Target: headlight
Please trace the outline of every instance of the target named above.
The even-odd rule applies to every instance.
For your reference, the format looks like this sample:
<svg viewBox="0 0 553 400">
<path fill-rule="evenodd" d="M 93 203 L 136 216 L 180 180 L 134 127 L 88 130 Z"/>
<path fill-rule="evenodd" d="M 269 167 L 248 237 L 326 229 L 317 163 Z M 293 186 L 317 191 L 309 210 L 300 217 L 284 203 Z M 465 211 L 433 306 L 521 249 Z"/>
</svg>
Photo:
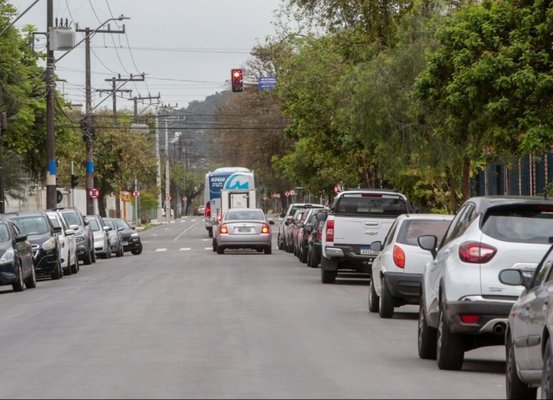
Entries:
<svg viewBox="0 0 553 400">
<path fill-rule="evenodd" d="M 132 237 L 138 237 L 138 233 L 134 232 L 136 233 L 132 233 L 131 236 Z"/>
<path fill-rule="evenodd" d="M 50 238 L 42 244 L 42 246 L 43 250 L 48 251 L 55 249 L 56 246 L 56 242 L 54 238 Z"/>
<path fill-rule="evenodd" d="M 15 254 L 14 249 L 12 248 L 10 248 L 6 250 L 0 259 L 0 264 L 9 263 L 13 262 Z"/>
<path fill-rule="evenodd" d="M 76 239 L 76 243 L 79 243 L 84 241 L 84 237 L 82 236 L 77 236 L 75 237 Z"/>
</svg>

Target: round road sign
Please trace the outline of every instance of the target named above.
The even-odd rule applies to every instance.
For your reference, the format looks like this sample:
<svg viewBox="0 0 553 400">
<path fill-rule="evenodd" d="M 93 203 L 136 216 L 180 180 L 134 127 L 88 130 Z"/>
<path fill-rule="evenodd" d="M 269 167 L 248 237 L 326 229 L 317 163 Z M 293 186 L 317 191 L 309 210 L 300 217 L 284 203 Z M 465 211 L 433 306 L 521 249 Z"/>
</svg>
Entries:
<svg viewBox="0 0 553 400">
<path fill-rule="evenodd" d="M 133 191 L 133 196 L 136 198 L 140 197 L 140 191 L 136 190 Z"/>
<path fill-rule="evenodd" d="M 91 198 L 95 198 L 94 199 L 99 197 L 99 190 L 96 188 L 92 188 L 89 190 L 89 194 Z"/>
</svg>

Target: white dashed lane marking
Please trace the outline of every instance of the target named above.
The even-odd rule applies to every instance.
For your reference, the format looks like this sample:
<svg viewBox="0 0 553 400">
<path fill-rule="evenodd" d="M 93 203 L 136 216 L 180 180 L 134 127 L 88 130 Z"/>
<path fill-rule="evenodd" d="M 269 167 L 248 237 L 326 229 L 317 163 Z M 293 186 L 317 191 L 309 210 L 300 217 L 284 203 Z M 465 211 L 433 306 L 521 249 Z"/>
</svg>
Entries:
<svg viewBox="0 0 553 400">
<path fill-rule="evenodd" d="M 180 248 L 180 251 L 189 251 L 192 249 L 190 248 Z"/>
<path fill-rule="evenodd" d="M 154 251 L 157 252 L 163 252 L 167 251 L 167 248 L 158 248 Z"/>
</svg>

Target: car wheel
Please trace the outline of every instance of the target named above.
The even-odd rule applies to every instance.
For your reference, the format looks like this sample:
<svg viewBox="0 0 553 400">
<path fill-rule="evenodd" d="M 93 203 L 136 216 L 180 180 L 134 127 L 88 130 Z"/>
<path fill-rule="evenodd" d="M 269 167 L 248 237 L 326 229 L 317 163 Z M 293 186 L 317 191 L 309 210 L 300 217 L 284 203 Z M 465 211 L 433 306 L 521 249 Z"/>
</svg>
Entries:
<svg viewBox="0 0 553 400">
<path fill-rule="evenodd" d="M 61 262 L 58 260 L 54 271 L 51 276 L 51 279 L 56 280 L 58 280 L 62 278 L 63 276 L 63 269 L 61 265 Z"/>
<path fill-rule="evenodd" d="M 212 240 L 212 249 L 215 253 L 217 250 L 217 245 L 215 240 Z"/>
<path fill-rule="evenodd" d="M 454 334 L 451 333 L 448 328 L 443 310 L 440 309 L 436 354 L 437 356 L 437 362 L 439 369 L 446 370 L 457 370 L 461 369 L 464 359 L 464 340 L 462 335 Z"/>
<path fill-rule="evenodd" d="M 284 248 L 284 244 L 282 240 L 281 239 L 280 233 L 277 238 L 278 248 L 279 250 L 283 250 Z"/>
<path fill-rule="evenodd" d="M 31 275 L 25 280 L 25 284 L 26 288 L 30 289 L 31 288 L 36 288 L 36 273 L 34 267 L 35 266 L 31 266 Z"/>
<path fill-rule="evenodd" d="M 112 257 L 111 250 L 108 244 L 107 248 L 108 250 L 106 252 L 106 258 L 108 259 Z"/>
<path fill-rule="evenodd" d="M 97 257 L 94 249 L 92 248 L 90 251 L 92 263 L 96 263 L 97 259 Z"/>
<path fill-rule="evenodd" d="M 517 370 L 514 348 L 510 335 L 508 334 L 506 344 L 506 372 L 505 376 L 506 384 L 506 399 L 536 399 L 537 392 L 537 388 L 531 388 L 521 380 L 518 375 Z M 543 381 L 544 377 L 542 373 L 542 398 L 548 398 L 543 396 L 544 394 Z M 543 371 L 545 372 L 546 366 L 545 359 Z M 549 340 L 547 345 L 550 345 Z"/>
<path fill-rule="evenodd" d="M 374 286 L 373 281 L 371 278 L 369 285 L 368 306 L 370 312 L 375 313 L 379 311 L 379 297 L 376 292 Z"/>
<path fill-rule="evenodd" d="M 17 262 L 17 281 L 12 284 L 13 291 L 15 292 L 19 292 L 23 291 L 25 287 L 24 284 L 23 275 L 23 271 L 19 259 Z"/>
<path fill-rule="evenodd" d="M 217 246 L 216 250 L 217 254 L 224 254 L 224 247 L 222 246 L 217 245 Z"/>
<path fill-rule="evenodd" d="M 78 273 L 79 269 L 79 261 L 77 256 L 75 259 L 75 263 L 71 266 L 71 270 L 73 274 L 74 274 Z"/>
<path fill-rule="evenodd" d="M 337 271 L 331 271 L 325 270 L 321 267 L 321 279 L 322 283 L 329 284 L 335 283 L 337 275 Z"/>
<path fill-rule="evenodd" d="M 268 255 L 272 254 L 272 249 L 271 245 L 267 245 L 269 246 L 266 246 L 264 250 L 266 252 L 264 253 Z"/>
<path fill-rule="evenodd" d="M 436 359 L 437 339 L 437 330 L 434 328 L 428 326 L 427 323 L 425 311 L 425 307 L 421 298 L 421 303 L 419 308 L 418 329 L 417 331 L 418 335 L 418 340 L 417 344 L 419 357 L 422 359 Z"/>
<path fill-rule="evenodd" d="M 286 252 L 288 253 L 292 253 L 293 252 L 293 248 L 292 248 L 291 244 L 287 244 L 289 243 L 285 244 L 286 248 Z"/>
<path fill-rule="evenodd" d="M 553 351 L 551 347 L 551 342 L 550 338 L 548 338 L 545 345 L 545 349 L 543 359 L 543 366 L 541 384 L 541 399 L 548 399 L 552 398 L 553 394 Z M 531 394 L 527 393 L 525 398 L 530 398 Z"/>
<path fill-rule="evenodd" d="M 208 233 L 208 237 L 211 238 L 213 237 L 213 229 L 211 228 L 209 228 L 207 229 Z"/>
<path fill-rule="evenodd" d="M 386 282 L 386 278 L 382 277 L 381 282 L 381 295 L 379 299 L 379 314 L 381 318 L 392 318 L 394 314 L 394 300 L 390 292 Z"/>
<path fill-rule="evenodd" d="M 86 251 L 85 253 L 84 260 L 84 264 L 87 265 L 93 264 L 92 263 L 92 256 L 90 251 Z"/>
<path fill-rule="evenodd" d="M 142 252 L 142 247 L 139 247 L 141 248 L 131 250 L 131 253 L 134 255 L 140 255 Z"/>
<path fill-rule="evenodd" d="M 306 247 L 301 246 L 300 249 L 300 261 L 303 263 L 307 263 L 307 255 L 308 257 L 307 249 L 304 248 Z"/>
<path fill-rule="evenodd" d="M 63 274 L 67 276 L 71 275 L 73 273 L 72 268 L 70 265 L 68 265 L 68 267 L 64 269 L 63 270 Z M 68 253 L 68 258 L 67 263 L 69 264 L 70 256 Z"/>
<path fill-rule="evenodd" d="M 122 244 L 121 243 L 116 253 L 116 257 L 122 257 L 124 256 L 124 252 Z"/>
</svg>

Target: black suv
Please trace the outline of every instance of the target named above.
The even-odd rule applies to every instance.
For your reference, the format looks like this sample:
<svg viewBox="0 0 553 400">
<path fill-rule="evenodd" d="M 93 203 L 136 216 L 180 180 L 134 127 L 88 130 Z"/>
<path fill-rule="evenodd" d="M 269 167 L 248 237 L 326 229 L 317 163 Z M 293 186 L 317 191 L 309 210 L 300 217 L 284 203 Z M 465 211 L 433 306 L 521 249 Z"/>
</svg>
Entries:
<svg viewBox="0 0 553 400">
<path fill-rule="evenodd" d="M 57 233 L 61 233 L 61 227 L 54 227 L 46 213 L 42 211 L 32 211 L 30 212 L 20 212 L 7 215 L 6 218 L 14 223 L 22 234 L 27 236 L 27 240 L 31 243 L 33 254 L 33 258 L 36 274 L 40 276 L 49 276 L 53 279 L 59 279 L 63 277 L 63 271 L 61 263 L 61 248 Z"/>
<path fill-rule="evenodd" d="M 75 233 L 78 259 L 83 261 L 86 266 L 96 261 L 96 255 L 94 249 L 94 242 L 93 231 L 89 228 L 89 224 L 85 216 L 83 216 L 79 210 L 75 208 L 67 207 L 69 208 L 56 208 L 55 210 L 59 212 L 69 226 L 74 225 L 79 226 Z"/>
</svg>

